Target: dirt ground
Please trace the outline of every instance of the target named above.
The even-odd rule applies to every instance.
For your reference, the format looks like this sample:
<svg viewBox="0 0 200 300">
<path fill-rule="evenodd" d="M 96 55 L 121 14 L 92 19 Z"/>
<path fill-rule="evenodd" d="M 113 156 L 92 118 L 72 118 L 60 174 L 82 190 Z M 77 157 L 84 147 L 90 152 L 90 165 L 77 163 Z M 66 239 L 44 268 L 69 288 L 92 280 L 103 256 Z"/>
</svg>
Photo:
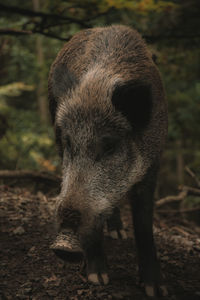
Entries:
<svg viewBox="0 0 200 300">
<path fill-rule="evenodd" d="M 128 236 L 128 240 L 113 240 L 109 237 L 105 237 L 105 246 L 108 258 L 110 283 L 106 286 L 95 286 L 87 283 L 81 264 L 65 263 L 54 255 L 49 247 L 52 242 L 53 233 L 53 207 L 55 199 L 49 195 L 41 192 L 31 193 L 29 189 L 9 187 L 3 184 L 0 188 L 1 237 L 0 262 L 0 300 L 9 299 L 25 299 L 40 300 L 53 299 L 58 300 L 67 299 L 71 300 L 86 299 L 129 299 L 140 300 L 147 299 L 138 283 L 137 258 L 134 239 L 132 233 L 132 228 L 129 207 L 125 206 L 123 210 L 123 220 Z M 162 218 L 156 212 L 154 230 L 158 253 L 160 257 L 162 270 L 165 275 L 169 294 L 165 299 L 192 300 L 200 299 L 200 228 L 190 223 L 186 224 L 178 214 L 172 218 L 168 217 Z"/>
</svg>

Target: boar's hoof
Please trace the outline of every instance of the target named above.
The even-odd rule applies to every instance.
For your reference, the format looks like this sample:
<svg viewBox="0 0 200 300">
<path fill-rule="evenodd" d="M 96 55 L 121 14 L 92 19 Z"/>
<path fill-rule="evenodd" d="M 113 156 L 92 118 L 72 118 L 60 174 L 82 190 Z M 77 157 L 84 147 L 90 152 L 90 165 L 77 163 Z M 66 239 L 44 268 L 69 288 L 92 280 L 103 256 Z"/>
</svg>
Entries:
<svg viewBox="0 0 200 300">
<path fill-rule="evenodd" d="M 109 282 L 109 278 L 107 274 L 108 273 L 103 273 L 98 275 L 97 273 L 90 273 L 88 276 L 88 281 L 96 285 L 100 285 L 102 284 L 107 285 Z"/>
<path fill-rule="evenodd" d="M 164 297 L 168 295 L 168 293 L 167 289 L 164 285 L 158 286 L 157 287 L 153 285 L 144 285 L 145 292 L 148 297 L 164 296 L 162 297 Z"/>
<path fill-rule="evenodd" d="M 118 239 L 118 232 L 115 230 L 109 232 L 109 236 L 113 239 Z"/>
<path fill-rule="evenodd" d="M 65 233 L 60 233 L 57 237 L 55 241 L 50 247 L 54 252 L 57 256 L 66 261 L 77 262 L 75 261 L 80 261 L 83 257 L 83 252 L 78 239 L 74 234 L 75 233 L 67 232 Z"/>
<path fill-rule="evenodd" d="M 168 291 L 166 287 L 167 286 L 162 285 L 161 287 L 160 285 L 160 292 L 161 296 L 165 296 L 164 297 L 168 296 Z"/>
<path fill-rule="evenodd" d="M 122 239 L 127 239 L 127 234 L 125 230 L 123 228 L 122 230 L 121 228 L 120 233 Z"/>
<path fill-rule="evenodd" d="M 113 239 L 121 239 L 119 238 L 123 239 L 127 239 L 127 234 L 125 230 L 123 229 L 119 230 L 118 232 L 118 230 L 114 230 L 109 232 L 109 236 Z"/>
</svg>

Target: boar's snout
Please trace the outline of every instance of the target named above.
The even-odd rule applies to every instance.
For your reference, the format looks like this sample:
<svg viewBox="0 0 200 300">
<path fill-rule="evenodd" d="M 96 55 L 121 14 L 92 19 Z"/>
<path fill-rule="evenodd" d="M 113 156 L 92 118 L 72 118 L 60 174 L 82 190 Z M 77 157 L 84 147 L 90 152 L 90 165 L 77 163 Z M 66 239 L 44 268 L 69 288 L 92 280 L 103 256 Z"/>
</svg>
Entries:
<svg viewBox="0 0 200 300">
<path fill-rule="evenodd" d="M 58 233 L 56 238 L 54 242 L 51 246 L 51 248 L 58 257 L 66 261 L 78 261 L 82 259 L 83 253 L 82 247 L 81 247 L 78 234 L 77 232 L 80 226 L 81 222 L 81 214 L 79 211 L 69 207 L 67 208 L 63 208 L 61 204 L 58 208 L 57 213 L 57 218 L 59 221 L 58 228 Z"/>
<path fill-rule="evenodd" d="M 81 247 L 80 242 L 77 235 L 72 231 L 68 230 L 64 230 L 58 234 L 55 241 L 54 242 L 50 247 L 58 257 L 66 261 L 75 262 L 80 261 L 83 257 L 83 251 Z"/>
</svg>

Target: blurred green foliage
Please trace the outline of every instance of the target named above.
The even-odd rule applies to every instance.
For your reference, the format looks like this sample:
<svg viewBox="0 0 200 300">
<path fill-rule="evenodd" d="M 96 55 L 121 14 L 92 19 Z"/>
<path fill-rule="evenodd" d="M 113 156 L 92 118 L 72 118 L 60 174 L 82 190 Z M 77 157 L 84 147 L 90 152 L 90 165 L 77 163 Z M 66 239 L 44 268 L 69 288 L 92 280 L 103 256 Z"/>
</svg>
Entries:
<svg viewBox="0 0 200 300">
<path fill-rule="evenodd" d="M 33 169 L 55 171 L 58 165 L 58 159 L 54 143 L 54 136 L 53 129 L 51 126 L 39 124 L 37 110 L 11 107 L 11 105 L 4 104 L 1 97 L 0 112 L 6 117 L 7 123 L 6 134 L 0 139 L 0 167 L 3 169 Z"/>
<path fill-rule="evenodd" d="M 58 39 L 44 37 L 49 33 L 60 38 L 69 39 L 72 35 L 86 26 L 99 26 L 117 23 L 135 27 L 146 39 L 152 51 L 157 56 L 156 60 L 164 81 L 169 105 L 169 136 L 167 146 L 163 158 L 160 179 L 160 194 L 174 191 L 182 179 L 179 173 L 181 168 L 178 164 L 182 161 L 183 166 L 188 165 L 200 174 L 200 143 L 199 139 L 200 131 L 199 123 L 200 109 L 200 54 L 199 50 L 200 42 L 199 30 L 200 26 L 200 17 L 197 12 L 200 4 L 197 0 L 188 1 L 184 0 L 163 1 L 155 0 L 74 0 L 68 1 L 60 0 L 40 2 L 40 11 L 49 14 L 55 14 L 71 18 L 71 21 L 50 18 L 42 19 L 18 13 L 1 12 L 0 28 L 10 28 L 30 30 L 43 34 L 42 43 L 42 51 L 44 58 L 44 64 L 39 64 L 36 53 L 36 45 L 39 34 L 21 35 L 4 35 L 0 42 L 0 75 L 2 79 L 0 89 L 0 120 L 2 114 L 6 119 L 6 131 L 0 139 L 0 167 L 6 169 L 31 169 L 56 171 L 59 167 L 59 160 L 54 142 L 54 133 L 50 123 L 42 124 L 40 120 L 37 97 L 38 83 L 42 75 L 45 80 L 44 84 L 46 100 L 47 98 L 47 79 L 50 66 L 64 42 Z M 33 10 L 34 0 L 22 2 L 18 0 L 7 0 L 8 5 L 26 9 Z M 183 181 L 187 181 L 186 177 Z"/>
</svg>

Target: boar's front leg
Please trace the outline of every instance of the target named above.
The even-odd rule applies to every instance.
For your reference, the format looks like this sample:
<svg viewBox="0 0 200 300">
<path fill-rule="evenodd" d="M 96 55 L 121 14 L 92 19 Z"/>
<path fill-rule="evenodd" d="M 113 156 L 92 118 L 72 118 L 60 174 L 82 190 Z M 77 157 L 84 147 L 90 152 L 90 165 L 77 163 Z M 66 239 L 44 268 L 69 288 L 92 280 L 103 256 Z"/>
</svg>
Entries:
<svg viewBox="0 0 200 300">
<path fill-rule="evenodd" d="M 86 265 L 86 269 L 88 281 L 94 284 L 108 284 L 109 280 L 107 273 L 107 267 L 103 244 L 103 222 L 101 225 L 97 224 L 91 233 L 85 237 L 83 237 L 82 245 L 84 250 Z"/>
<path fill-rule="evenodd" d="M 107 227 L 109 236 L 113 239 L 117 239 L 119 238 L 123 239 L 127 239 L 127 235 L 125 229 L 124 231 L 123 225 L 120 214 L 120 209 L 117 207 L 115 207 L 111 216 L 107 221 Z"/>
<path fill-rule="evenodd" d="M 162 282 L 162 276 L 160 270 L 160 266 L 159 262 L 157 258 L 155 245 L 153 235 L 153 199 L 156 181 L 155 179 L 156 175 L 156 171 L 154 169 L 144 180 L 144 181 L 136 186 L 132 191 L 130 195 L 131 204 L 132 208 L 133 222 L 135 234 L 135 238 L 138 252 L 139 262 L 139 269 L 140 279 L 143 286 L 148 297 L 153 297 L 157 295 L 167 296 L 167 291 L 165 287 Z"/>
</svg>

